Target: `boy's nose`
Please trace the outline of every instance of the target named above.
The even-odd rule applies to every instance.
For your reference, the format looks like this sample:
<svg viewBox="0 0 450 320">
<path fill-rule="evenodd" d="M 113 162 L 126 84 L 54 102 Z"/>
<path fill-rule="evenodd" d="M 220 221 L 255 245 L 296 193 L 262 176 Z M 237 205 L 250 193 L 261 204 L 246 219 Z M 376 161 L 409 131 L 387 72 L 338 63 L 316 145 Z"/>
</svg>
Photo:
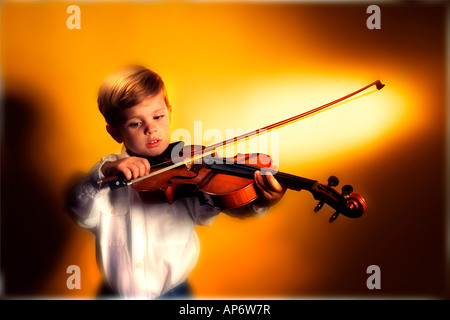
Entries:
<svg viewBox="0 0 450 320">
<path fill-rule="evenodd" d="M 157 131 L 158 130 L 154 127 L 151 127 L 147 126 L 146 129 L 145 134 L 148 135 Z"/>
</svg>

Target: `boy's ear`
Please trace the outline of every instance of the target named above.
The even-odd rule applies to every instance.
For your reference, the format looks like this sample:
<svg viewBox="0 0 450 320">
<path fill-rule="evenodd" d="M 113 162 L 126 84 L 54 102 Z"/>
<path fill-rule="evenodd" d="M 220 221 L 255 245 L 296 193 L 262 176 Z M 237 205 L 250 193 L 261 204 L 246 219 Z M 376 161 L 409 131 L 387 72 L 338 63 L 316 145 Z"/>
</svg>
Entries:
<svg viewBox="0 0 450 320">
<path fill-rule="evenodd" d="M 107 132 L 110 134 L 113 139 L 119 143 L 122 143 L 123 141 L 120 134 L 119 130 L 118 130 L 113 126 L 109 124 L 107 124 L 106 127 Z"/>
</svg>

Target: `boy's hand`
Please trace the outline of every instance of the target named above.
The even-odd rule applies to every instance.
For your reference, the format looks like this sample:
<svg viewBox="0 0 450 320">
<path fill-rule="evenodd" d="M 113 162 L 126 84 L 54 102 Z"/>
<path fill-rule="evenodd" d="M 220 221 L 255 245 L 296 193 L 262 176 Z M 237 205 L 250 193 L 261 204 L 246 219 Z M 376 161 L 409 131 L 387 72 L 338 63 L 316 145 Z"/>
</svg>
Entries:
<svg viewBox="0 0 450 320">
<path fill-rule="evenodd" d="M 262 201 L 260 201 L 261 205 L 266 206 L 271 206 L 278 202 L 284 195 L 286 191 L 286 187 L 282 186 L 270 172 L 264 175 L 262 175 L 260 171 L 255 171 L 255 181 L 257 185 L 261 191 L 261 195 Z"/>
<path fill-rule="evenodd" d="M 135 179 L 141 177 L 150 173 L 150 164 L 147 159 L 139 157 L 132 156 L 114 161 L 108 161 L 104 163 L 101 169 L 102 173 L 107 177 L 115 175 L 122 173 L 126 180 Z"/>
</svg>

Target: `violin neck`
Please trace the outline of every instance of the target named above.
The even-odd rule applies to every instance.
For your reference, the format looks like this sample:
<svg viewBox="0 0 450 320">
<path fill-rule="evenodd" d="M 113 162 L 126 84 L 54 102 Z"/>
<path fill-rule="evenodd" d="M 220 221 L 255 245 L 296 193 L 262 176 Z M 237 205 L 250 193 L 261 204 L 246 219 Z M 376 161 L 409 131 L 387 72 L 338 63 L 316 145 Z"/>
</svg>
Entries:
<svg viewBox="0 0 450 320">
<path fill-rule="evenodd" d="M 207 169 L 208 168 L 215 172 L 223 174 L 227 174 L 241 177 L 250 179 L 254 179 L 254 172 L 260 170 L 262 174 L 269 172 L 273 174 L 278 181 L 286 187 L 290 189 L 298 191 L 303 190 L 314 191 L 319 185 L 318 181 L 305 178 L 282 172 L 278 172 L 267 168 L 254 166 L 246 164 L 213 164 L 207 165 Z"/>
<path fill-rule="evenodd" d="M 305 178 L 282 172 L 277 172 L 274 176 L 279 182 L 287 187 L 287 188 L 298 191 L 303 190 L 313 191 L 317 188 L 319 184 L 318 181 Z M 264 170 L 260 171 L 264 172 Z"/>
</svg>

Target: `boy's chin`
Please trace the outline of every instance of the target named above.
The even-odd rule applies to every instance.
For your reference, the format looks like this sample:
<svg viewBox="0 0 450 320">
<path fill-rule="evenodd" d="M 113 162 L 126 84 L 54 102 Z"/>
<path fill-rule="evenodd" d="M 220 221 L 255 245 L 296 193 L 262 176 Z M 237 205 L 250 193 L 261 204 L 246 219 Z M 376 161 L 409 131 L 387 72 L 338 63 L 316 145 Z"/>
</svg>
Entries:
<svg viewBox="0 0 450 320">
<path fill-rule="evenodd" d="M 132 155 L 143 157 L 156 157 L 162 154 L 164 150 L 158 151 L 160 150 L 153 150 L 149 151 L 142 151 L 144 152 L 129 154 Z"/>
</svg>

